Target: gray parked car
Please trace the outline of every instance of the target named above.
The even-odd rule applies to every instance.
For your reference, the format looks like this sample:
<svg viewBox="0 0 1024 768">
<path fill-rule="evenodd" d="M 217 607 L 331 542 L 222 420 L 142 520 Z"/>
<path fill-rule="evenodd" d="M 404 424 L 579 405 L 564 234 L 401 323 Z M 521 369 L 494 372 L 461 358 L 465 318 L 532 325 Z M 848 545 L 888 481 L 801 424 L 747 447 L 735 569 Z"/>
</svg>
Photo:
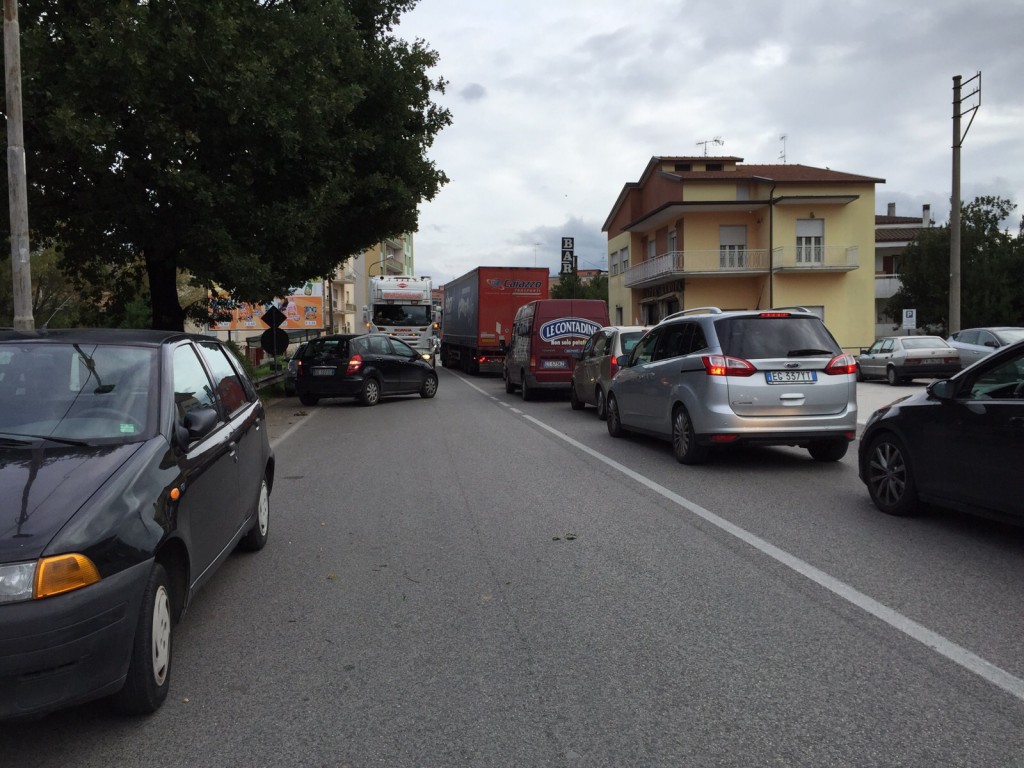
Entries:
<svg viewBox="0 0 1024 768">
<path fill-rule="evenodd" d="M 868 350 L 862 350 L 857 359 L 859 381 L 871 378 L 884 378 L 893 386 L 917 378 L 947 378 L 962 370 L 960 353 L 942 338 L 935 336 L 895 336 L 879 338 Z"/>
<path fill-rule="evenodd" d="M 299 344 L 292 356 L 289 359 L 286 369 L 284 382 L 285 394 L 293 397 L 296 393 L 296 380 L 298 359 L 301 357 L 306 346 L 305 342 Z"/>
<path fill-rule="evenodd" d="M 1024 340 L 1024 328 L 1018 327 L 989 327 L 981 328 L 965 329 L 951 335 L 947 340 L 949 344 L 960 352 L 961 363 L 965 367 L 1005 346 Z"/>
<path fill-rule="evenodd" d="M 845 353 L 817 316 L 801 308 L 725 312 L 713 307 L 689 310 L 671 315 L 645 334 L 633 350 L 624 368 L 612 379 L 607 399 L 607 429 L 614 438 L 632 431 L 670 440 L 677 461 L 691 465 L 707 459 L 711 448 L 749 444 L 798 446 L 806 448 L 816 461 L 839 461 L 857 435 L 856 364 L 852 355 Z"/>
<path fill-rule="evenodd" d="M 570 405 L 575 410 L 582 410 L 587 405 L 595 405 L 599 419 L 606 419 L 606 396 L 611 380 L 618 371 L 632 349 L 647 330 L 647 326 L 605 326 L 592 335 L 580 352 L 573 371 L 570 394 Z"/>
</svg>

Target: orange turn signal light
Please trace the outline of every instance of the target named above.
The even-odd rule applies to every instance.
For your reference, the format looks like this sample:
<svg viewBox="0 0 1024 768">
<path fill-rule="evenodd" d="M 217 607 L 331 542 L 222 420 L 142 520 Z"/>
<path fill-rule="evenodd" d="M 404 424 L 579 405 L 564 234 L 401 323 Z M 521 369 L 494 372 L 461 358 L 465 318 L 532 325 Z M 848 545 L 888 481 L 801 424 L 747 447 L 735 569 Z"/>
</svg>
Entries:
<svg viewBox="0 0 1024 768">
<path fill-rule="evenodd" d="M 71 591 L 100 581 L 100 575 L 92 561 L 84 555 L 72 553 L 40 559 L 37 567 L 34 594 L 35 598 L 43 598 Z"/>
</svg>

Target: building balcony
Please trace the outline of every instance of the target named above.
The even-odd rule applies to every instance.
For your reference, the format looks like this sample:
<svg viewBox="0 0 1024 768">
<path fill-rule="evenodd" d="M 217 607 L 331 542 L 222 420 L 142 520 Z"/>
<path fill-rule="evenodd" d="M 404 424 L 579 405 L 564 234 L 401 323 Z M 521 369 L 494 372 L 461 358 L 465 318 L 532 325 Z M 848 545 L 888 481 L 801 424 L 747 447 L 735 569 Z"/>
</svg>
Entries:
<svg viewBox="0 0 1024 768">
<path fill-rule="evenodd" d="M 901 281 L 898 275 L 888 274 L 876 275 L 875 282 L 875 299 L 888 299 L 895 295 L 901 286 Z"/>
<path fill-rule="evenodd" d="M 857 246 L 799 246 L 794 245 L 774 248 L 772 254 L 772 264 L 771 268 L 773 272 L 811 272 L 815 273 L 852 271 L 859 268 L 859 250 Z"/>
<path fill-rule="evenodd" d="M 657 285 L 674 279 L 692 277 L 730 277 L 783 272 L 834 272 L 851 271 L 859 268 L 858 248 L 854 246 L 821 246 L 814 248 L 804 248 L 793 245 L 769 249 L 672 251 L 632 266 L 624 271 L 624 286 L 632 288 Z"/>
</svg>

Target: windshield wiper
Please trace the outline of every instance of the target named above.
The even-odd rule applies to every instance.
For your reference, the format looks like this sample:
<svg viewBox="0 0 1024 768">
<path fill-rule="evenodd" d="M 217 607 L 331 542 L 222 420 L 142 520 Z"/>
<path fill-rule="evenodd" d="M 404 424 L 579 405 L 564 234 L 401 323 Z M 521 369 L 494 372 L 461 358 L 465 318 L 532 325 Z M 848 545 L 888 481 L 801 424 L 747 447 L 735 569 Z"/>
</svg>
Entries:
<svg viewBox="0 0 1024 768">
<path fill-rule="evenodd" d="M 36 435 L 17 433 L 9 433 L 18 437 L 30 438 L 27 440 L 21 440 L 4 437 L 0 439 L 0 445 L 18 446 L 19 445 L 30 445 L 29 440 L 41 440 L 74 446 L 87 447 L 93 444 L 83 440 L 46 435 Z"/>
</svg>

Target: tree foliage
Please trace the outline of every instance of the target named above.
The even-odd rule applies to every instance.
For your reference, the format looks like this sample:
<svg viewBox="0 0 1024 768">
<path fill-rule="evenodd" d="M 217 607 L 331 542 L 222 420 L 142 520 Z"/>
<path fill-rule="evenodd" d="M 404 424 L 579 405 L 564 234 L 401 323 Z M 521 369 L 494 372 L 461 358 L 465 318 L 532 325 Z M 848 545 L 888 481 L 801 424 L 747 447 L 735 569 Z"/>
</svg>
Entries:
<svg viewBox="0 0 1024 768">
<path fill-rule="evenodd" d="M 607 302 L 609 296 L 607 275 L 603 273 L 586 282 L 582 281 L 577 273 L 562 274 L 557 284 L 553 286 L 550 292 L 551 298 L 601 299 Z"/>
<path fill-rule="evenodd" d="M 30 223 L 35 241 L 60 243 L 67 270 L 94 284 L 137 287 L 148 278 L 153 327 L 181 328 L 185 318 L 176 278 L 184 270 L 199 287 L 217 284 L 244 301 L 264 301 L 312 277 L 328 274 L 344 258 L 384 239 L 417 229 L 417 204 L 434 196 L 447 179 L 424 155 L 438 132 L 450 123 L 450 113 L 431 102 L 432 93 L 444 91 L 445 81 L 428 77 L 438 58 L 424 43 L 399 40 L 391 30 L 415 0 L 19 0 Z"/>
<path fill-rule="evenodd" d="M 999 229 L 1000 223 L 1011 216 L 1016 207 L 1011 201 L 997 196 L 981 196 L 961 208 L 961 327 L 1024 325 L 1024 282 L 1019 278 L 1024 272 L 1024 219 L 1017 237 Z M 917 309 L 918 325 L 940 334 L 948 332 L 950 273 L 950 229 L 947 225 L 922 230 L 917 239 L 907 247 L 899 262 L 901 288 L 888 302 L 886 312 L 894 321 L 901 317 L 904 308 Z"/>
</svg>

